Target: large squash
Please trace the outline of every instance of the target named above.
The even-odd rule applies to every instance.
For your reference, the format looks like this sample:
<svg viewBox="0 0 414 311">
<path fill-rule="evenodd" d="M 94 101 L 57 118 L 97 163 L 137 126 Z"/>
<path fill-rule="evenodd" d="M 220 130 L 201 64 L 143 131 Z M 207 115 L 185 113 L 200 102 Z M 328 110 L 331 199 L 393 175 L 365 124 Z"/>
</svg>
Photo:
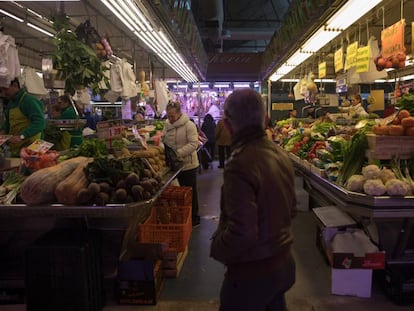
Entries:
<svg viewBox="0 0 414 311">
<path fill-rule="evenodd" d="M 85 161 L 78 165 L 76 169 L 67 177 L 56 185 L 55 194 L 58 203 L 69 205 L 75 205 L 77 202 L 77 197 L 79 191 L 88 187 L 89 182 L 85 173 L 84 174 L 84 169 L 92 159 L 88 161 Z"/>
<path fill-rule="evenodd" d="M 22 200 L 29 205 L 36 205 L 56 202 L 55 191 L 57 184 L 63 180 L 73 172 L 77 168 L 79 164 L 88 162 L 88 158 L 84 157 L 76 157 L 62 162 L 54 166 L 38 170 L 26 178 L 21 187 L 20 192 Z"/>
</svg>

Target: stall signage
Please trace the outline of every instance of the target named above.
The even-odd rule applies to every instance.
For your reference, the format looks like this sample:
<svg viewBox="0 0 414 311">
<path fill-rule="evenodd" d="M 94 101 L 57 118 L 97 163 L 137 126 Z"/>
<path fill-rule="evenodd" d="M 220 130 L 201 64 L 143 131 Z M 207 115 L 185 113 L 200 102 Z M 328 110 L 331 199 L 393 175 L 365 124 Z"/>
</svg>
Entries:
<svg viewBox="0 0 414 311">
<path fill-rule="evenodd" d="M 358 48 L 357 51 L 357 55 L 356 70 L 358 73 L 367 72 L 369 71 L 370 57 L 371 57 L 370 52 L 370 47 L 368 46 L 363 46 L 365 47 Z"/>
<path fill-rule="evenodd" d="M 358 47 L 358 43 L 357 41 L 353 43 L 349 45 L 348 45 L 346 53 L 346 67 L 345 69 L 347 70 L 355 66 L 356 66 L 357 52 Z"/>
<path fill-rule="evenodd" d="M 336 81 L 336 93 L 343 93 L 347 91 L 347 79 L 346 81 L 347 75 L 345 74 L 341 74 L 343 75 L 337 76 Z"/>
<path fill-rule="evenodd" d="M 382 57 L 386 58 L 399 53 L 399 52 L 403 53 L 405 47 L 404 42 L 404 38 L 405 18 L 396 23 L 389 27 L 388 27 L 381 31 L 381 35 Z"/>
<path fill-rule="evenodd" d="M 334 61 L 335 73 L 340 72 L 338 71 L 343 70 L 344 66 L 343 61 L 343 49 L 341 46 L 341 48 L 336 51 L 335 50 L 334 57 Z"/>
<path fill-rule="evenodd" d="M 281 111 L 292 110 L 294 108 L 293 103 L 272 103 L 272 110 L 275 111 Z"/>
<path fill-rule="evenodd" d="M 318 65 L 319 73 L 318 71 L 319 75 L 319 78 L 325 78 L 326 76 L 326 62 L 326 61 L 319 64 Z"/>
</svg>

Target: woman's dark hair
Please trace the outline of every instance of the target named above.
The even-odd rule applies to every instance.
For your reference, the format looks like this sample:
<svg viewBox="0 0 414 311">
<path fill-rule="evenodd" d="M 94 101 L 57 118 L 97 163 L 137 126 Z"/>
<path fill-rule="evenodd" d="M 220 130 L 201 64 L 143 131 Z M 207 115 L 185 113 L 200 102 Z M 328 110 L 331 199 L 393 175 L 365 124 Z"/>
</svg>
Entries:
<svg viewBox="0 0 414 311">
<path fill-rule="evenodd" d="M 204 118 L 204 121 L 214 121 L 213 116 L 212 118 L 211 114 L 206 114 Z"/>
</svg>

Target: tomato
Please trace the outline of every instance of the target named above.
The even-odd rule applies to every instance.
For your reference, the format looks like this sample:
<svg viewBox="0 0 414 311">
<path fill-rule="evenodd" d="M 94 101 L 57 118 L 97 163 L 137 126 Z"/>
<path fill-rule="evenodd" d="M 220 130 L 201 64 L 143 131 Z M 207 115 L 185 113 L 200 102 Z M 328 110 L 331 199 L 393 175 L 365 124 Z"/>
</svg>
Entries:
<svg viewBox="0 0 414 311">
<path fill-rule="evenodd" d="M 391 60 L 392 64 L 392 67 L 398 69 L 400 64 L 400 62 L 399 58 L 395 55 L 393 55 L 390 60 Z"/>
<path fill-rule="evenodd" d="M 407 109 L 403 109 L 399 111 L 398 113 L 398 117 L 400 120 L 404 120 L 403 119 L 411 116 L 409 111 Z"/>
<path fill-rule="evenodd" d="M 381 67 L 385 68 L 386 63 L 386 59 L 382 57 L 379 57 L 377 63 L 378 66 Z"/>
<path fill-rule="evenodd" d="M 404 53 L 398 53 L 397 56 L 399 60 L 399 62 L 405 62 L 406 58 L 406 54 Z"/>
</svg>

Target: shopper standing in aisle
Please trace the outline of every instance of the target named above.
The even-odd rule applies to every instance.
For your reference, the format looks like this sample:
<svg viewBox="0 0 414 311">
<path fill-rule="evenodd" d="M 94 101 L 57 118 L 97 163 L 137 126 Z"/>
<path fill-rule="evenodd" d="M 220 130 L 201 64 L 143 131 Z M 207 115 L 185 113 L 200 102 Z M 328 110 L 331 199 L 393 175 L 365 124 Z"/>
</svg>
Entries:
<svg viewBox="0 0 414 311">
<path fill-rule="evenodd" d="M 166 107 L 167 121 L 166 121 L 163 133 L 163 143 L 171 148 L 176 152 L 178 159 L 183 162 L 183 168 L 177 177 L 178 181 L 181 186 L 187 186 L 192 187 L 192 223 L 194 227 L 200 224 L 197 184 L 197 175 L 199 164 L 197 153 L 198 144 L 199 144 L 197 127 L 194 123 L 190 121 L 189 116 L 181 111 L 181 104 L 178 102 L 169 102 Z"/>
<path fill-rule="evenodd" d="M 215 131 L 215 140 L 218 147 L 219 163 L 218 169 L 219 168 L 224 168 L 225 162 L 230 156 L 231 152 L 231 146 L 230 148 L 231 140 L 231 135 L 226 127 L 225 127 L 223 118 L 218 121 Z"/>
<path fill-rule="evenodd" d="M 0 88 L 3 96 L 7 99 L 7 104 L 5 110 L 5 119 L 2 128 L 1 133 L 11 135 L 13 136 L 8 140 L 11 156 L 16 157 L 20 157 L 20 149 L 29 145 L 37 139 L 42 138 L 45 125 L 44 108 L 42 102 L 27 92 L 24 88 L 20 88 L 20 83 L 17 77 L 11 81 L 9 86 Z"/>
<path fill-rule="evenodd" d="M 215 130 L 216 126 L 215 122 L 213 118 L 210 114 L 206 114 L 202 125 L 201 128 L 202 132 L 204 132 L 207 138 L 207 143 L 206 141 L 205 146 L 210 155 L 212 160 L 214 160 L 215 150 Z"/>
<path fill-rule="evenodd" d="M 295 262 L 291 253 L 293 238 L 291 228 L 291 219 L 294 213 L 296 202 L 294 180 L 294 171 L 291 161 L 285 153 L 265 136 L 265 107 L 259 94 L 250 88 L 233 92 L 227 99 L 224 105 L 224 121 L 232 136 L 232 156 L 226 165 L 220 201 L 221 212 L 218 227 L 212 238 L 211 255 L 216 260 L 225 264 L 227 269 L 220 293 L 220 311 L 286 311 L 286 306 L 284 293 L 295 283 Z"/>
</svg>

